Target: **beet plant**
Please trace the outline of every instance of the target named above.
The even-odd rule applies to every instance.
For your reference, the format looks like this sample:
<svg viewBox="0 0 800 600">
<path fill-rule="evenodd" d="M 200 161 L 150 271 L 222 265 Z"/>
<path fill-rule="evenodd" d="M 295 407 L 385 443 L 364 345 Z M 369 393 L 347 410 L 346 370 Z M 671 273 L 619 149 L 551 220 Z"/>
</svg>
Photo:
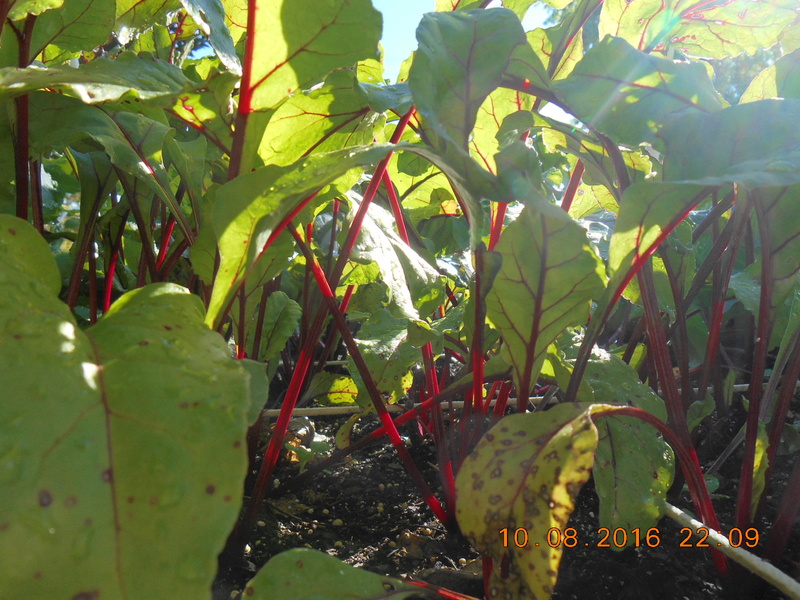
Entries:
<svg viewBox="0 0 800 600">
<path fill-rule="evenodd" d="M 526 32 L 520 22 L 534 2 L 438 0 L 416 29 L 418 47 L 393 83 L 385 79 L 379 46 L 384 22 L 369 0 L 13 0 L 0 3 L 0 391 L 0 546 L 1 598 L 208 598 L 219 564 L 239 564 L 274 477 L 295 408 L 314 396 L 320 403 L 347 401 L 379 417 L 381 427 L 337 449 L 288 483 L 300 487 L 317 471 L 371 443 L 389 443 L 430 512 L 455 536 L 465 535 L 483 555 L 486 597 L 547 599 L 555 589 L 563 547 L 577 544 L 582 533 L 569 526 L 576 495 L 591 477 L 601 506 L 598 522 L 617 548 L 661 545 L 660 520 L 673 517 L 708 543 L 718 578 L 729 591 L 750 597 L 756 575 L 796 599 L 800 586 L 778 568 L 800 508 L 797 428 L 789 418 L 800 370 L 800 12 L 790 0 L 737 0 L 726 2 L 554 0 L 550 26 Z M 464 598 L 455 592 L 353 569 L 322 553 L 299 548 L 273 557 L 248 583 L 243 595 L 255 598 Z M 766 48 L 777 58 L 750 81 L 734 106 L 715 89 L 714 71 Z M 735 519 L 723 523 L 707 483 L 725 461 L 739 461 Z M 397 430 L 411 421 L 435 444 L 441 480 L 427 482 Z M 737 410 L 746 415 L 706 467 L 697 456 L 710 422 L 734 422 Z M 692 507 L 675 508 L 685 481 Z M 387 408 L 403 400 L 415 406 L 399 416 Z M 280 411 L 269 435 L 264 407 Z M 777 464 L 790 465 L 785 483 L 774 478 Z M 458 414 L 443 408 L 456 399 L 464 403 Z"/>
</svg>

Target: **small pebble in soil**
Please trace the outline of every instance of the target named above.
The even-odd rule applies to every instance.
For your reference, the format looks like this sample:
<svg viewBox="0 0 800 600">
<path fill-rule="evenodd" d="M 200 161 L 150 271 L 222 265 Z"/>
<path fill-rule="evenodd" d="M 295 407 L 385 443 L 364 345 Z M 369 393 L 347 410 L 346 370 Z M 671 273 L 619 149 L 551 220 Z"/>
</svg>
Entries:
<svg viewBox="0 0 800 600">
<path fill-rule="evenodd" d="M 397 547 L 397 543 L 394 541 L 390 541 L 388 544 L 389 547 L 391 548 L 395 548 Z"/>
<path fill-rule="evenodd" d="M 308 514 L 312 514 L 314 513 L 314 509 L 313 508 L 309 508 L 307 511 Z"/>
<path fill-rule="evenodd" d="M 466 559 L 462 557 L 463 558 L 459 558 L 458 561 L 459 566 L 466 566 L 467 562 L 467 560 Z"/>
<path fill-rule="evenodd" d="M 343 523 L 342 519 L 337 519 L 339 518 L 332 520 L 332 525 L 336 527 L 342 526 L 343 524 Z"/>
<path fill-rule="evenodd" d="M 312 535 L 314 534 L 314 530 L 312 529 L 308 529 L 307 531 L 307 535 Z"/>
<path fill-rule="evenodd" d="M 322 512 L 325 515 L 327 515 L 331 512 L 327 509 L 323 509 Z"/>
<path fill-rule="evenodd" d="M 379 491 L 384 491 L 386 487 L 382 482 L 378 487 Z"/>
<path fill-rule="evenodd" d="M 263 527 L 267 524 L 263 521 L 258 521 L 257 524 L 259 527 Z"/>
<path fill-rule="evenodd" d="M 273 488 L 276 489 L 280 486 L 280 480 L 276 478 L 273 482 Z"/>
<path fill-rule="evenodd" d="M 343 542 L 339 541 L 337 541 L 334 543 L 334 547 L 338 548 L 342 548 L 344 546 Z"/>
</svg>

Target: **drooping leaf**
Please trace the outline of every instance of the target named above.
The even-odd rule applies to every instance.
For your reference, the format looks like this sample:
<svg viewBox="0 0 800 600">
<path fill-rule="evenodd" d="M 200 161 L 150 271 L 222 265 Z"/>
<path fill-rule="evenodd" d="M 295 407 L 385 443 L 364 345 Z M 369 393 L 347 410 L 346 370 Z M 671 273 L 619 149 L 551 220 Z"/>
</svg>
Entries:
<svg viewBox="0 0 800 600">
<path fill-rule="evenodd" d="M 589 477 L 598 440 L 598 433 L 585 406 L 559 405 L 543 413 L 516 414 L 505 417 L 485 435 L 464 462 L 456 479 L 457 499 L 456 514 L 460 528 L 479 550 L 493 559 L 494 566 L 488 590 L 497 597 L 549 599 L 555 586 L 563 545 L 547 543 L 553 527 L 563 536 L 574 507 L 574 498 Z M 521 548 L 513 544 L 503 545 L 501 530 L 506 529 L 510 540 L 518 527 L 528 532 L 529 542 Z M 507 564 L 508 577 L 501 576 L 502 563 Z"/>
<path fill-rule="evenodd" d="M 393 600 L 410 600 L 420 596 L 420 587 L 399 580 L 387 577 L 349 566 L 334 557 L 319 551 L 303 548 L 297 548 L 279 554 L 271 559 L 247 585 L 244 592 L 245 597 L 255 600 L 317 600 L 324 598 L 331 600 L 376 600 L 390 593 Z"/>
<path fill-rule="evenodd" d="M 220 0 L 181 0 L 181 3 L 195 22 L 199 24 L 204 34 L 208 36 L 209 42 L 222 63 L 234 74 L 241 75 L 241 64 L 236 52 L 231 34 L 225 22 L 225 8 Z"/>
<path fill-rule="evenodd" d="M 0 93 L 18 95 L 42 88 L 52 88 L 70 91 L 88 104 L 118 100 L 124 96 L 146 100 L 153 105 L 164 103 L 169 106 L 178 95 L 196 86 L 178 68 L 163 61 L 142 58 L 132 53 L 125 52 L 113 60 L 101 58 L 75 68 L 70 66 L 55 66 L 46 68 L 31 66 L 24 69 L 10 68 L 0 69 Z"/>
<path fill-rule="evenodd" d="M 518 389 L 518 394 L 525 397 L 529 394 L 548 347 L 566 327 L 582 324 L 588 320 L 590 300 L 599 296 L 604 288 L 603 265 L 588 245 L 584 230 L 557 207 L 543 202 L 525 208 L 516 220 L 507 227 L 495 249 L 502 257 L 503 263 L 487 299 L 487 317 L 500 332 L 504 341 L 504 357 L 514 368 L 517 385 L 524 387 L 523 381 L 528 381 L 528 389 Z"/>
<path fill-rule="evenodd" d="M 620 143 L 635 147 L 641 143 L 655 141 L 654 135 L 662 124 L 677 115 L 690 114 L 703 118 L 722 108 L 722 102 L 703 66 L 697 63 L 683 64 L 645 54 L 619 38 L 607 37 L 587 52 L 568 77 L 554 84 L 570 111 L 584 122 Z"/>
<path fill-rule="evenodd" d="M 705 58 L 722 58 L 769 47 L 778 42 L 784 29 L 797 18 L 796 5 L 788 0 L 732 0 L 724 2 L 705 2 L 701 0 L 611 0 L 604 3 L 599 26 L 600 36 L 611 35 L 623 38 L 642 51 L 666 51 L 673 47 L 690 56 Z"/>
<path fill-rule="evenodd" d="M 163 597 L 163 582 L 169 579 L 171 596 L 191 600 L 207 595 L 216 569 L 216 558 L 236 519 L 246 463 L 244 447 L 245 413 L 250 402 L 248 375 L 230 356 L 224 341 L 202 324 L 203 304 L 178 285 L 157 283 L 120 298 L 98 324 L 85 332 L 78 329 L 68 308 L 56 298 L 61 281 L 47 245 L 30 225 L 14 217 L 0 216 L 0 279 L 4 292 L 0 301 L 0 383 L 8 393 L 0 407 L 3 502 L 0 506 L 0 550 L 5 558 L 0 573 L 0 597 L 14 597 L 69 598 L 151 599 Z"/>
<path fill-rule="evenodd" d="M 408 342 L 408 318 L 396 318 L 386 308 L 379 308 L 372 313 L 368 321 L 362 326 L 357 335 L 356 340 L 365 362 L 379 390 L 383 393 L 391 394 L 393 401 L 398 401 L 411 386 L 410 368 L 419 358 L 419 350 Z M 360 390 L 358 401 L 362 406 L 371 406 L 371 401 L 355 364 L 350 356 L 349 361 L 349 369 Z"/>
<path fill-rule="evenodd" d="M 636 538 L 631 532 L 637 529 L 643 533 L 656 526 L 663 515 L 666 494 L 672 483 L 675 465 L 672 449 L 660 438 L 654 434 L 653 428 L 636 418 L 610 416 L 598 423 L 599 438 L 593 473 L 596 489 L 600 502 L 599 525 L 612 531 L 621 528 L 628 532 L 627 545 L 611 544 L 616 551 L 635 544 Z"/>
<path fill-rule="evenodd" d="M 800 180 L 800 130 L 785 124 L 797 122 L 800 117 L 800 100 L 771 99 L 733 106 L 711 114 L 686 114 L 666 124 L 659 135 L 663 139 L 668 157 L 664 169 L 664 179 L 690 181 L 714 185 L 736 182 L 752 187 L 792 185 Z"/>
<path fill-rule="evenodd" d="M 243 280 L 253 268 L 275 228 L 310 194 L 324 187 L 354 167 L 375 163 L 385 156 L 392 146 L 377 144 L 369 147 L 352 147 L 341 151 L 309 156 L 288 167 L 270 165 L 240 176 L 218 189 L 212 219 L 219 242 L 221 261 L 215 281 L 206 322 L 214 326 Z"/>
<path fill-rule="evenodd" d="M 363 223 L 352 254 L 352 259 L 373 261 L 378 265 L 383 283 L 387 286 L 389 303 L 397 317 L 414 319 L 425 318 L 442 303 L 444 292 L 442 281 L 436 269 L 422 256 L 400 239 L 394 229 L 394 220 L 391 213 L 377 205 L 371 205 Z"/>
<path fill-rule="evenodd" d="M 117 168 L 142 182 L 169 207 L 184 235 L 190 240 L 195 239 L 187 219 L 180 209 L 163 166 L 162 151 L 165 138 L 174 134 L 169 127 L 142 115 L 126 111 L 110 112 L 95 106 L 88 106 L 75 99 L 53 93 L 35 92 L 30 95 L 31 110 L 36 110 L 39 116 L 36 120 L 31 122 L 31 151 L 42 154 L 51 149 L 77 145 L 81 142 L 92 142 L 94 150 L 98 144 Z"/>
</svg>

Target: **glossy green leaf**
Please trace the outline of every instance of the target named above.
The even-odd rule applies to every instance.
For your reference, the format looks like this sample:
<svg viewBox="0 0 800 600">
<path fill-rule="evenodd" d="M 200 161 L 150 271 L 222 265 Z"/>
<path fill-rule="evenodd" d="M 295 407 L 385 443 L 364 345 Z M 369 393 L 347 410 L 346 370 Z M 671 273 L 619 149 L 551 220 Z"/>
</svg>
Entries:
<svg viewBox="0 0 800 600">
<path fill-rule="evenodd" d="M 411 600 L 420 596 L 420 588 L 405 582 L 352 567 L 325 553 L 313 549 L 297 548 L 275 555 L 246 586 L 244 596 L 252 600 L 347 600 L 377 600 L 391 595 L 392 600 Z"/>
<path fill-rule="evenodd" d="M 251 74 L 242 83 L 250 88 L 241 90 L 240 97 L 250 101 L 245 109 L 249 115 L 245 143 L 242 173 L 248 169 L 253 159 L 251 155 L 260 144 L 266 122 L 270 115 L 285 99 L 313 86 L 335 69 L 351 67 L 357 61 L 376 56 L 381 32 L 382 19 L 369 0 L 334 0 L 320 4 L 317 0 L 294 0 L 268 1 L 262 0 L 253 19 L 254 29 L 250 33 L 254 50 Z"/>
<path fill-rule="evenodd" d="M 0 573 L 1 597 L 145 599 L 166 598 L 196 599 L 208 595 L 218 555 L 238 515 L 242 481 L 247 465 L 243 442 L 250 393 L 247 373 L 232 359 L 224 341 L 202 324 L 203 307 L 199 299 L 173 283 L 152 285 L 121 297 L 97 325 L 85 332 L 78 329 L 68 308 L 56 298 L 60 283 L 54 263 L 44 267 L 49 249 L 31 226 L 15 218 L 0 215 L 0 277 L 4 292 L 0 301 L 0 384 L 10 393 L 0 407 L 0 448 L 4 501 L 0 507 L 0 550 L 5 558 Z"/>
<path fill-rule="evenodd" d="M 588 320 L 590 300 L 599 296 L 605 287 L 602 264 L 588 244 L 584 230 L 557 207 L 543 203 L 525 208 L 518 218 L 506 228 L 495 250 L 503 257 L 502 266 L 487 297 L 487 317 L 503 336 L 505 360 L 513 365 L 518 387 L 527 380 L 529 389 L 519 389 L 518 394 L 527 397 L 535 380 L 548 347 L 566 327 L 583 324 Z"/>
<path fill-rule="evenodd" d="M 589 477 L 598 440 L 598 434 L 585 405 L 559 405 L 546 412 L 510 415 L 504 418 L 485 435 L 464 462 L 456 479 L 457 501 L 456 514 L 461 530 L 483 554 L 493 558 L 494 566 L 489 583 L 489 597 L 549 599 L 555 586 L 563 545 L 548 545 L 548 532 L 553 527 L 564 533 L 574 506 L 574 499 Z M 529 543 L 521 548 L 511 543 L 504 545 L 501 530 L 508 529 L 509 538 L 520 526 L 528 532 Z M 508 577 L 501 576 L 501 562 L 507 565 Z"/>
<path fill-rule="evenodd" d="M 773 98 L 791 98 L 800 101 L 800 50 L 796 50 L 781 57 L 761 72 L 750 84 L 740 98 L 740 104 Z"/>
<path fill-rule="evenodd" d="M 212 219 L 219 242 L 221 261 L 215 281 L 206 322 L 215 326 L 241 283 L 252 270 L 272 232 L 307 196 L 329 184 L 352 168 L 377 162 L 387 154 L 392 146 L 377 144 L 369 147 L 352 147 L 345 150 L 312 156 L 300 160 L 290 167 L 267 166 L 240 176 L 218 189 Z"/>
<path fill-rule="evenodd" d="M 236 52 L 231 34 L 225 22 L 225 8 L 221 0 L 181 0 L 182 5 L 195 22 L 199 24 L 204 34 L 208 36 L 209 42 L 222 63 L 234 74 L 241 75 L 241 64 Z"/>
<path fill-rule="evenodd" d="M 526 37 L 527 43 L 518 45 L 513 51 L 506 71 L 506 75 L 511 75 L 527 81 L 536 88 L 546 90 L 551 89 L 551 78 L 533 44 L 538 40 L 547 39 L 544 30 L 535 30 L 542 33 L 527 32 Z"/>
<path fill-rule="evenodd" d="M 800 120 L 800 100 L 787 100 L 772 99 L 733 106 L 711 114 L 687 114 L 665 125 L 658 137 L 663 138 L 669 160 L 665 163 L 664 178 L 668 180 L 682 180 L 717 185 L 730 182 L 737 182 L 752 187 L 790 185 L 800 181 L 800 129 L 786 125 Z"/>
<path fill-rule="evenodd" d="M 607 37 L 587 52 L 567 78 L 554 84 L 569 110 L 579 119 L 620 143 L 635 147 L 641 143 L 655 141 L 654 135 L 665 122 L 678 115 L 689 114 L 705 119 L 707 115 L 722 108 L 722 101 L 713 87 L 706 69 L 698 63 L 680 63 L 645 54 L 619 38 Z"/>
<path fill-rule="evenodd" d="M 642 51 L 666 51 L 674 48 L 690 56 L 705 58 L 721 58 L 768 47 L 779 41 L 781 32 L 796 19 L 796 4 L 788 0 L 732 0 L 724 2 L 705 2 L 700 0 L 609 0 L 604 3 L 599 26 L 600 36 L 611 35 L 623 38 Z"/>
</svg>

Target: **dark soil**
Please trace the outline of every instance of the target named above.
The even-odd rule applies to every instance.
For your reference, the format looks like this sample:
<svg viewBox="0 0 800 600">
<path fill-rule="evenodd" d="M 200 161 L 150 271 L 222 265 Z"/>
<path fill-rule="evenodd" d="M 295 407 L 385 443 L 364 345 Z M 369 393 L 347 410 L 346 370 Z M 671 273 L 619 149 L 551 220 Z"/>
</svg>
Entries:
<svg viewBox="0 0 800 600">
<path fill-rule="evenodd" d="M 298 491 L 291 491 L 291 481 L 299 468 L 284 457 L 275 475 L 280 483 L 266 503 L 249 542 L 249 551 L 240 564 L 223 568 L 214 589 L 214 600 L 237 599 L 245 583 L 269 558 L 282 551 L 305 546 L 326 552 L 349 564 L 384 575 L 416 578 L 478 598 L 483 598 L 480 557 L 462 537 L 447 532 L 422 501 L 391 446 L 373 445 L 334 469 L 318 473 Z M 707 549 L 680 546 L 686 535 L 678 524 L 666 517 L 659 524 L 660 544 L 653 548 L 644 545 L 622 551 L 598 547 L 598 500 L 590 480 L 579 495 L 569 525 L 577 531 L 579 545 L 565 549 L 553 600 L 709 600 L 726 597 L 753 600 L 779 600 L 785 597 L 772 588 L 748 579 L 738 579 L 724 590 Z M 733 523 L 739 459 L 735 454 L 720 474 L 721 485 L 714 499 L 723 528 Z M 434 449 L 409 427 L 406 431 L 410 452 L 434 490 L 439 487 Z M 782 562 L 777 566 L 794 578 L 800 575 L 800 534 L 795 532 Z M 344 419 L 314 419 L 317 432 L 331 439 Z M 787 456 L 776 467 L 778 490 L 796 458 Z M 691 512 L 689 497 L 685 493 L 673 498 L 672 503 Z M 781 497 L 768 496 L 765 513 L 772 516 Z M 371 419 L 363 419 L 358 429 L 366 432 L 375 427 Z M 695 546 L 693 538 L 686 545 Z M 708 447 L 705 454 L 714 455 Z"/>
</svg>

